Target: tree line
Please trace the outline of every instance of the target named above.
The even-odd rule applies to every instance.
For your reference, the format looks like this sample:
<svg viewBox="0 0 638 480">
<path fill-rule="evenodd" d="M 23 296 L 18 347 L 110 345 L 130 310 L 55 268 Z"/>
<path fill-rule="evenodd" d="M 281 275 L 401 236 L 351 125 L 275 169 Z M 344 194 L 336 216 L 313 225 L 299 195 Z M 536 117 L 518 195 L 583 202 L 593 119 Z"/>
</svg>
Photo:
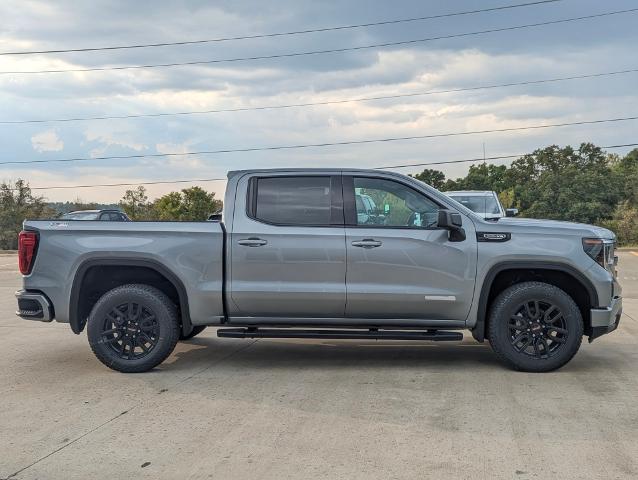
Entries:
<svg viewBox="0 0 638 480">
<path fill-rule="evenodd" d="M 153 201 L 149 201 L 145 188 L 140 186 L 135 189 L 127 190 L 117 206 L 125 212 L 133 220 L 186 221 L 202 221 L 207 219 L 209 215 L 222 210 L 222 201 L 215 199 L 215 192 L 208 192 L 197 186 L 169 193 Z M 25 180 L 20 179 L 12 183 L 4 182 L 0 184 L 0 250 L 13 250 L 17 248 L 17 236 L 22 227 L 23 219 L 51 219 L 69 211 L 105 208 L 114 206 L 83 202 L 80 198 L 73 202 L 46 202 L 45 198 L 34 194 Z"/>
<path fill-rule="evenodd" d="M 204 221 L 212 214 L 221 211 L 223 204 L 221 200 L 215 199 L 215 192 L 208 192 L 197 186 L 169 193 L 150 202 L 143 186 L 139 186 L 135 189 L 126 191 L 118 206 L 133 220 L 162 221 Z"/>
<path fill-rule="evenodd" d="M 609 153 L 590 143 L 583 143 L 577 148 L 552 145 L 518 158 L 508 166 L 485 163 L 471 165 L 466 176 L 449 180 L 442 171 L 434 169 L 425 169 L 414 177 L 442 191 L 457 190 L 495 190 L 505 208 L 519 208 L 520 216 L 580 222 L 599 225 L 611 229 L 616 233 L 621 244 L 638 244 L 638 148 L 623 156 Z M 165 220 L 198 221 L 206 220 L 210 214 L 222 210 L 222 201 L 215 198 L 215 194 L 197 186 L 169 193 L 150 202 L 144 186 L 126 191 L 118 206 L 134 220 Z M 60 213 L 58 204 L 47 203 L 43 197 L 34 195 L 25 179 L 13 183 L 3 182 L 0 186 L 0 249 L 15 249 L 23 219 L 53 218 Z M 77 210 L 97 207 L 97 205 L 77 201 L 63 208 Z"/>
</svg>

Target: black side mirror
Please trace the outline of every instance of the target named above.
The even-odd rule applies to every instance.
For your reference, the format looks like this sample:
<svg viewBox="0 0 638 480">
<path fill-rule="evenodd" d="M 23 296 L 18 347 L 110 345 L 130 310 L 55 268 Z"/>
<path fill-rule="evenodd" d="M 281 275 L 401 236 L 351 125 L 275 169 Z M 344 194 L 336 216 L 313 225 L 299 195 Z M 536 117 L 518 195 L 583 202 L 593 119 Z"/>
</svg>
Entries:
<svg viewBox="0 0 638 480">
<path fill-rule="evenodd" d="M 505 210 L 506 217 L 513 217 L 517 216 L 519 212 L 517 208 L 509 208 Z"/>
<path fill-rule="evenodd" d="M 464 230 L 462 227 L 462 218 L 460 214 L 446 209 L 440 209 L 438 212 L 438 218 L 437 227 L 449 230 L 449 240 L 456 242 L 466 240 L 466 235 Z"/>
</svg>

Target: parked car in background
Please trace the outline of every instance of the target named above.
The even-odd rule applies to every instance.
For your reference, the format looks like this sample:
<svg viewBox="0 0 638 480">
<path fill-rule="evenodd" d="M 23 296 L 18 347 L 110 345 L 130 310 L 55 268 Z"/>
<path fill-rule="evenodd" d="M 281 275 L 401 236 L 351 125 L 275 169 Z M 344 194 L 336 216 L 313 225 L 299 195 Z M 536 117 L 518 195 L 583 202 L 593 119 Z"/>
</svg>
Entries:
<svg viewBox="0 0 638 480">
<path fill-rule="evenodd" d="M 449 191 L 444 193 L 455 200 L 476 213 L 486 219 L 495 219 L 505 217 L 515 217 L 518 213 L 518 209 L 512 208 L 504 209 L 498 198 L 496 192 L 492 191 Z"/>
<path fill-rule="evenodd" d="M 119 210 L 115 209 L 104 209 L 102 210 L 87 210 L 75 211 L 60 215 L 58 219 L 65 220 L 106 221 L 123 221 L 127 222 L 132 220 L 127 215 Z"/>
</svg>

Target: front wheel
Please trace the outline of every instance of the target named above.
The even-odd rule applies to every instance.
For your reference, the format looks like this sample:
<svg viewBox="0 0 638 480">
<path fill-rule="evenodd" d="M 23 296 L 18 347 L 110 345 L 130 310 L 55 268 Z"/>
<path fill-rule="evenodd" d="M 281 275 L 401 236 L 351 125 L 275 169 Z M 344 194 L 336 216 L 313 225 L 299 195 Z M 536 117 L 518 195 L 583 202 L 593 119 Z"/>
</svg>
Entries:
<svg viewBox="0 0 638 480">
<path fill-rule="evenodd" d="M 583 322 L 579 308 L 568 294 L 556 286 L 539 282 L 524 282 L 510 287 L 499 294 L 492 304 L 489 317 L 489 340 L 493 350 L 502 361 L 517 370 L 532 372 L 544 372 L 558 369 L 571 360 L 580 347 L 583 333 Z"/>
<path fill-rule="evenodd" d="M 93 307 L 88 319 L 87 334 L 91 348 L 98 359 L 108 367 L 118 371 L 128 373 L 148 371 L 158 365 L 170 355 L 179 339 L 180 329 L 175 306 L 165 294 L 156 288 L 147 285 L 131 284 L 114 288 L 102 296 Z"/>
</svg>

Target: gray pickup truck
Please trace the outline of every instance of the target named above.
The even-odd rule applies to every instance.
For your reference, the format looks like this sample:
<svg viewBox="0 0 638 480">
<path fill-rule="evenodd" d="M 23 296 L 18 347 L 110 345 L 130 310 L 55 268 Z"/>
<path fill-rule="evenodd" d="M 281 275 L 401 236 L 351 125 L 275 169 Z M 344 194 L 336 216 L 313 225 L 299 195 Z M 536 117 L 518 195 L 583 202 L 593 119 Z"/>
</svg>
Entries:
<svg viewBox="0 0 638 480">
<path fill-rule="evenodd" d="M 608 230 L 583 224 L 511 218 L 487 221 L 442 193 L 408 176 L 377 170 L 321 169 L 284 169 L 229 172 L 222 221 L 180 222 L 26 221 L 19 237 L 19 262 L 24 288 L 16 293 L 20 318 L 69 323 L 73 333 L 80 334 L 86 326 L 89 343 L 97 358 L 108 367 L 124 372 L 149 371 L 166 359 L 180 339 L 193 337 L 207 326 L 215 326 L 219 337 L 248 338 L 303 338 L 461 341 L 463 330 L 469 330 L 478 342 L 488 339 L 496 355 L 509 366 L 523 371 L 549 371 L 565 365 L 578 351 L 584 334 L 591 340 L 615 329 L 621 316 L 621 290 L 616 279 L 615 236 Z M 375 208 L 364 207 L 363 197 Z"/>
</svg>

